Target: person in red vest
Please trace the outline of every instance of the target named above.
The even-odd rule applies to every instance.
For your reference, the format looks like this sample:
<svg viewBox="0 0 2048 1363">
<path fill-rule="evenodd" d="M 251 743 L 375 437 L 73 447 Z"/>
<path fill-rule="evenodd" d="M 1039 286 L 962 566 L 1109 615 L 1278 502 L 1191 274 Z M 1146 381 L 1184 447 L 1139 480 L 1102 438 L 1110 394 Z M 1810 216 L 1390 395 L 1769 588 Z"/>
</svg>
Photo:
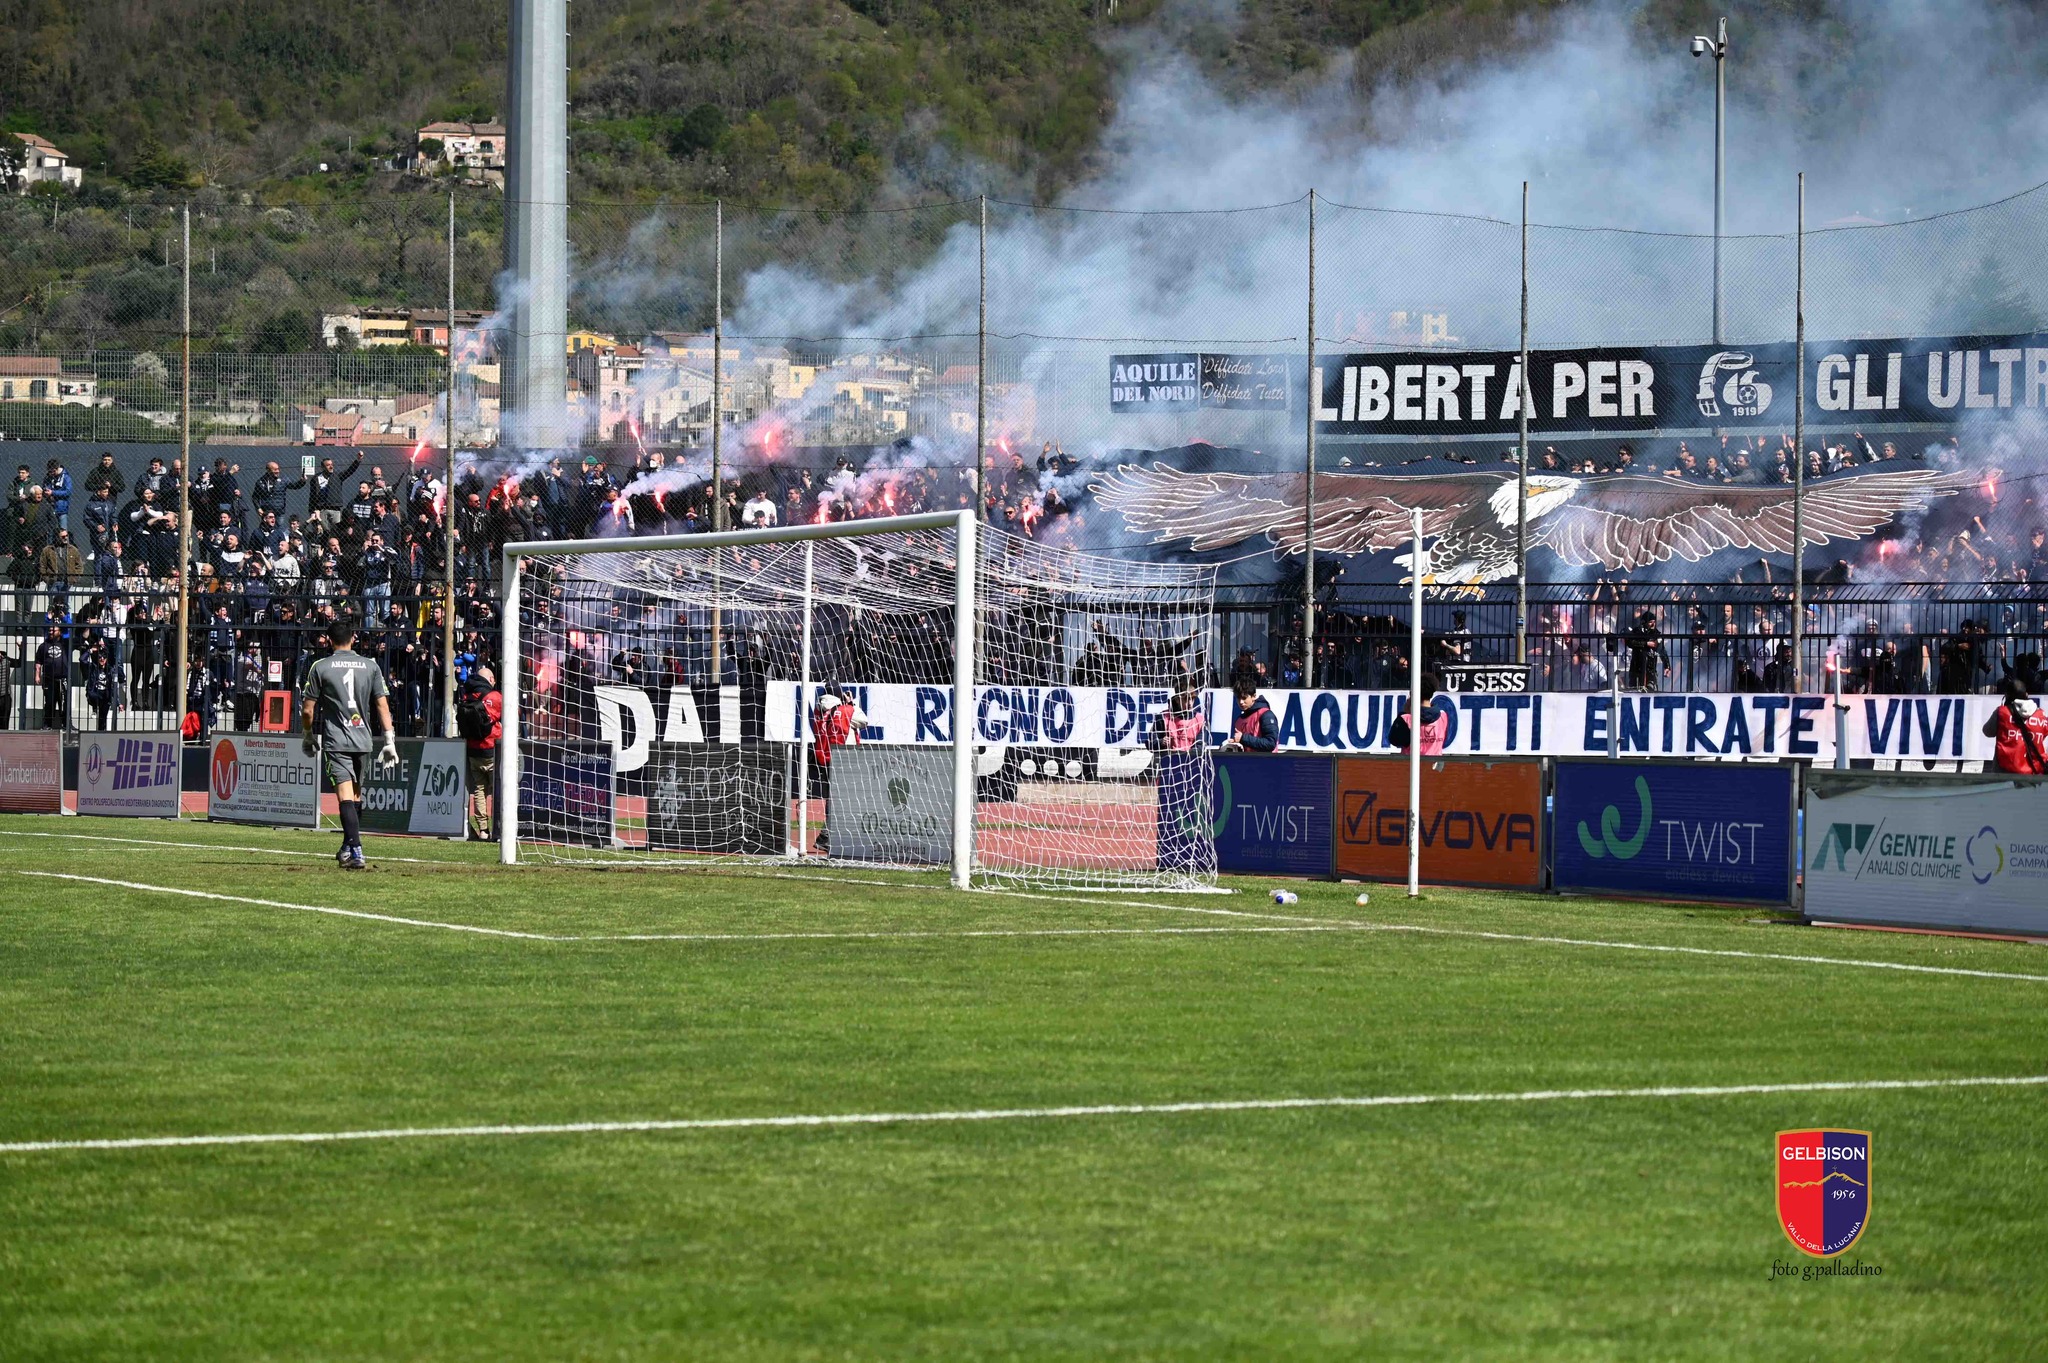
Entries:
<svg viewBox="0 0 2048 1363">
<path fill-rule="evenodd" d="M 1238 713 L 1233 724 L 1232 736 L 1222 746 L 1221 751 L 1228 753 L 1248 752 L 1257 753 L 1273 753 L 1278 747 L 1278 723 L 1267 701 L 1259 695 L 1255 686 L 1241 682 L 1233 688 Z"/>
<path fill-rule="evenodd" d="M 2016 678 L 2007 678 L 2003 689 L 2004 701 L 1984 724 L 1982 732 L 1995 740 L 1995 765 L 1999 771 L 2012 774 L 2048 774 L 2048 717 L 2039 705 L 2030 699 L 2023 684 Z"/>
<path fill-rule="evenodd" d="M 1424 756 L 1440 754 L 1444 749 L 1450 722 L 1450 704 L 1438 697 L 1439 679 L 1435 673 L 1425 672 L 1421 679 L 1421 691 L 1424 701 L 1421 729 L 1420 751 Z M 1389 731 L 1389 743 L 1403 753 L 1407 753 L 1411 738 L 1411 728 L 1408 715 L 1404 713 L 1395 719 Z"/>
<path fill-rule="evenodd" d="M 1200 703 L 1200 691 L 1192 676 L 1183 676 L 1176 687 L 1168 709 L 1160 714 L 1155 723 L 1151 744 L 1156 752 L 1184 752 L 1192 750 L 1201 743 L 1206 723 Z"/>
<path fill-rule="evenodd" d="M 842 684 L 834 684 L 821 691 L 814 710 L 814 756 L 819 770 L 815 786 L 819 800 L 830 801 L 830 773 L 834 748 L 859 744 L 866 718 L 852 698 L 852 689 Z M 828 851 L 827 831 L 822 816 L 816 849 L 822 853 Z"/>
</svg>

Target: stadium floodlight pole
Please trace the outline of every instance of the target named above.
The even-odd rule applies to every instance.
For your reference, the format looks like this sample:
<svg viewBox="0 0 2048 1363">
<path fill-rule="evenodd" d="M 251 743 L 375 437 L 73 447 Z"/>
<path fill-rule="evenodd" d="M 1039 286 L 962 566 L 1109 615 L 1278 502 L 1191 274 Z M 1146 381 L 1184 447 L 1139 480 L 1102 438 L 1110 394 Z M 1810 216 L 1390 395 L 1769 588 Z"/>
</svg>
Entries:
<svg viewBox="0 0 2048 1363">
<path fill-rule="evenodd" d="M 1722 244 L 1725 202 L 1725 74 L 1729 43 L 1726 17 L 1721 17 L 1715 39 L 1696 34 L 1691 41 L 1691 52 L 1696 57 L 1711 54 L 1715 60 L 1714 201 L 1713 266 L 1713 343 L 1718 347 L 1722 340 Z"/>
<path fill-rule="evenodd" d="M 1316 430 L 1317 412 L 1323 397 L 1316 361 L 1315 190 L 1308 191 L 1307 288 L 1307 397 L 1305 423 L 1305 531 L 1303 605 L 1303 652 L 1302 663 L 1304 684 L 1312 688 L 1316 685 L 1314 644 L 1315 626 Z"/>
<path fill-rule="evenodd" d="M 455 193 L 451 188 L 448 201 L 447 284 L 447 402 L 444 434 L 446 453 L 443 542 L 444 556 L 444 615 L 442 649 L 443 672 L 441 693 L 442 735 L 455 737 L 455 548 L 456 472 L 455 407 Z"/>
<path fill-rule="evenodd" d="M 191 455 L 191 330 L 190 203 L 182 209 L 183 264 L 182 281 L 180 441 L 181 454 L 178 479 L 177 649 L 175 660 L 175 692 L 173 703 L 180 731 L 189 683 L 190 603 L 189 569 L 191 552 L 189 475 Z"/>
<path fill-rule="evenodd" d="M 1516 614 L 1516 664 L 1526 666 L 1528 605 L 1527 538 L 1530 379 L 1529 371 L 1529 183 L 1526 179 L 1522 186 L 1521 242 L 1519 392 L 1517 396 L 1518 430 L 1516 545 L 1517 581 Z"/>
<path fill-rule="evenodd" d="M 955 724 L 953 733 L 955 833 L 952 862 L 952 883 L 966 889 L 973 859 L 972 827 L 976 806 L 973 778 L 972 712 L 977 551 L 978 538 L 974 513 L 965 509 L 787 527 L 765 527 L 694 534 L 557 541 L 516 541 L 503 546 L 503 644 L 501 789 L 512 793 L 511 818 L 501 815 L 500 861 L 508 865 L 517 863 L 517 773 L 519 758 L 519 615 L 520 561 L 527 557 L 629 552 L 637 555 L 675 549 L 718 551 L 764 544 L 782 544 L 931 530 L 955 530 L 958 565 L 955 588 L 954 676 Z"/>
<path fill-rule="evenodd" d="M 1406 833 L 1408 853 L 1408 897 L 1419 898 L 1419 863 L 1422 748 L 1421 739 L 1422 713 L 1423 582 L 1425 565 L 1423 514 L 1420 507 L 1411 508 L 1411 528 L 1412 534 L 1409 717 L 1409 789 Z"/>
<path fill-rule="evenodd" d="M 1805 589 L 1803 564 L 1805 480 L 1804 426 L 1806 381 L 1806 359 L 1804 301 L 1804 243 L 1805 221 L 1804 174 L 1800 171 L 1797 181 L 1797 203 L 1795 269 L 1795 344 L 1797 372 L 1795 394 L 1794 447 L 1792 454 L 1793 478 L 1793 537 L 1792 554 L 1793 606 L 1791 626 L 1792 654 L 1791 692 L 1800 693 L 1803 681 L 1803 664 Z"/>
<path fill-rule="evenodd" d="M 723 206 L 720 198 L 715 203 L 714 236 L 714 309 L 711 414 L 711 497 L 710 520 L 714 533 L 725 530 L 722 486 L 723 362 L 722 303 L 723 266 Z M 719 603 L 722 585 L 718 555 L 714 554 L 712 560 L 713 597 L 710 640 L 710 671 L 713 686 L 722 683 L 722 613 Z"/>
<path fill-rule="evenodd" d="M 985 511 L 986 421 L 987 307 L 987 196 L 979 196 L 978 293 L 974 491 L 976 515 L 981 516 Z"/>
</svg>

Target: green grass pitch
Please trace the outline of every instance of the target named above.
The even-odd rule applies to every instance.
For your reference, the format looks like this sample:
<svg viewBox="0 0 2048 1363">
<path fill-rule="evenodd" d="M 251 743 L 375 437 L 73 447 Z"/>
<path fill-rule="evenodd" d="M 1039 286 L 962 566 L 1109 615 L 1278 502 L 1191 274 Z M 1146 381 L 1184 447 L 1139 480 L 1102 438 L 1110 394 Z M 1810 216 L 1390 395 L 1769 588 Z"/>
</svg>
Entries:
<svg viewBox="0 0 2048 1363">
<path fill-rule="evenodd" d="M 1186 1111 L 0 1152 L 0 1359 L 2017 1359 L 2048 1356 L 2048 1086 L 1984 1086 Z M 1437 891 L 1412 904 L 1399 891 L 1301 883 L 1299 905 L 1277 908 L 1257 881 L 1232 896 L 1010 895 L 748 875 L 496 867 L 489 848 L 372 838 L 370 874 L 335 871 L 332 834 L 20 816 L 0 821 L 0 1143 L 1253 1101 L 2048 1075 L 2048 952 L 2023 944 L 1802 929 L 1753 912 Z M 1872 1226 L 1847 1257 L 1881 1276 L 1774 1279 L 1774 1265 L 1806 1266 L 1773 1215 L 1773 1133 L 1813 1125 L 1872 1131 Z"/>
</svg>

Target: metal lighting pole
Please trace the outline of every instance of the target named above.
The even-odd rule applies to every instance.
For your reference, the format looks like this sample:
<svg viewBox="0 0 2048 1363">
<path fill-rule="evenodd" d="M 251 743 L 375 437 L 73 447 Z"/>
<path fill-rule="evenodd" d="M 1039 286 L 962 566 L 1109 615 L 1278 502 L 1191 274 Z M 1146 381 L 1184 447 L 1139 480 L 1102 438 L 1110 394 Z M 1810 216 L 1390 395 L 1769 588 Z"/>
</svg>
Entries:
<svg viewBox="0 0 2048 1363">
<path fill-rule="evenodd" d="M 1796 268 L 1795 279 L 1796 379 L 1793 466 L 1793 543 L 1792 547 L 1793 615 L 1791 626 L 1792 653 L 1792 691 L 1796 694 L 1802 689 L 1805 588 L 1803 572 L 1805 468 L 1804 440 L 1805 384 L 1804 250 L 1804 176 L 1802 171 L 1798 177 Z"/>
<path fill-rule="evenodd" d="M 454 428 L 455 298 L 455 196 L 452 189 L 449 196 L 447 292 L 447 403 L 444 435 L 446 444 L 444 540 L 444 599 L 442 705 L 442 735 L 455 736 L 455 680 L 453 662 L 455 655 L 455 565 L 456 447 Z"/>
<path fill-rule="evenodd" d="M 177 598 L 174 713 L 178 718 L 180 731 L 189 683 L 190 607 L 189 563 L 191 546 L 189 480 L 191 437 L 191 323 L 190 212 L 188 203 L 182 213 L 183 260 L 182 283 L 180 441 L 181 453 L 178 476 L 178 594 Z"/>
<path fill-rule="evenodd" d="M 1527 564 L 1528 445 L 1529 403 L 1532 389 L 1529 374 L 1529 182 L 1525 180 L 1522 187 L 1519 391 L 1517 396 L 1518 432 L 1516 547 L 1517 575 L 1516 664 L 1527 666 L 1528 581 Z"/>
<path fill-rule="evenodd" d="M 1316 416 L 1323 396 L 1316 364 L 1315 191 L 1311 188 L 1308 197 L 1307 313 L 1307 376 L 1308 398 L 1305 421 L 1305 531 L 1303 605 L 1303 679 L 1306 686 L 1314 688 L 1315 584 Z"/>
<path fill-rule="evenodd" d="M 711 397 L 711 522 L 713 533 L 725 531 L 722 489 L 722 389 L 723 385 L 722 302 L 723 265 L 723 199 L 715 202 L 714 239 L 713 391 Z M 710 648 L 711 683 L 716 686 L 722 683 L 722 623 L 720 561 L 722 550 L 714 550 Z"/>
<path fill-rule="evenodd" d="M 1409 714 L 1409 771 L 1406 831 L 1408 862 L 1408 898 L 1419 898 L 1419 844 L 1422 756 L 1421 749 L 1422 728 L 1423 582 L 1425 559 L 1423 514 L 1420 507 L 1411 508 L 1412 543 Z"/>
<path fill-rule="evenodd" d="M 1716 38 L 1695 35 L 1690 42 L 1694 57 L 1711 54 L 1715 61 L 1714 206 L 1713 270 L 1713 342 L 1718 347 L 1722 341 L 1722 243 L 1725 203 L 1725 64 L 1728 53 L 1727 19 L 1723 17 L 1719 22 Z"/>
<path fill-rule="evenodd" d="M 976 517 L 984 516 L 986 509 L 985 482 L 986 443 L 985 434 L 986 402 L 987 316 L 987 200 L 985 193 L 979 199 L 978 294 L 974 492 Z"/>
</svg>

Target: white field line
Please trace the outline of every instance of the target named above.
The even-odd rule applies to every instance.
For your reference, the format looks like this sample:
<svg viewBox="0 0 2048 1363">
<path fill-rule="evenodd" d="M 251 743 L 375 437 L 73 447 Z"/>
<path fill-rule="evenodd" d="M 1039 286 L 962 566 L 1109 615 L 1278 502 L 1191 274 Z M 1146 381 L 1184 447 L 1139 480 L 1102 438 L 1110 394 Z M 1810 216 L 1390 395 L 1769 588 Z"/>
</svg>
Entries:
<svg viewBox="0 0 2048 1363">
<path fill-rule="evenodd" d="M 318 858 L 333 861 L 333 851 L 315 851 L 162 839 L 12 830 L 0 830 L 0 837 L 63 839 L 200 850 L 245 852 L 277 856 Z M 484 864 L 457 858 L 432 858 L 387 856 L 380 854 L 375 860 L 414 864 L 451 865 L 480 865 Z"/>
<path fill-rule="evenodd" d="M 1948 976 L 2048 983 L 2048 975 L 1813 955 L 1683 946 L 1342 919 L 1327 919 L 1131 900 L 1077 899 L 1013 891 L 993 891 L 1014 897 L 1052 902 L 1119 906 L 1255 920 L 1269 933 L 1289 927 L 1299 931 L 1406 933 L 1532 944 L 1767 961 Z M 746 934 L 553 934 L 526 932 L 263 899 L 59 872 L 17 871 L 21 875 L 112 886 L 132 890 L 248 904 L 486 936 L 552 942 L 663 941 L 880 940 L 928 937 L 1021 937 L 1173 935 L 1167 930 L 1100 928 L 805 932 Z"/>
<path fill-rule="evenodd" d="M 684 942 L 754 942 L 814 940 L 860 940 L 1114 936 L 1170 936 L 1336 932 L 1357 932 L 1372 929 L 1346 924 L 1284 924 L 1184 927 L 1114 927 L 1015 929 L 794 931 L 746 933 L 542 934 L 436 921 L 66 873 L 19 870 L 19 875 L 116 887 L 136 891 L 339 916 L 407 926 L 554 943 L 679 941 Z"/>
<path fill-rule="evenodd" d="M 1634 1099 L 1672 1099 L 2048 1085 L 2048 1075 L 1683 1086 L 1225 1100 L 1146 1104 L 1109 1104 L 913 1112 L 800 1115 L 373 1129 L 321 1132 L 224 1134 L 0 1142 L 0 1154 L 85 1150 L 119 1150 L 166 1147 L 320 1143 L 466 1137 L 491 1137 L 935 1124 L 1295 1110 Z"/>
</svg>

